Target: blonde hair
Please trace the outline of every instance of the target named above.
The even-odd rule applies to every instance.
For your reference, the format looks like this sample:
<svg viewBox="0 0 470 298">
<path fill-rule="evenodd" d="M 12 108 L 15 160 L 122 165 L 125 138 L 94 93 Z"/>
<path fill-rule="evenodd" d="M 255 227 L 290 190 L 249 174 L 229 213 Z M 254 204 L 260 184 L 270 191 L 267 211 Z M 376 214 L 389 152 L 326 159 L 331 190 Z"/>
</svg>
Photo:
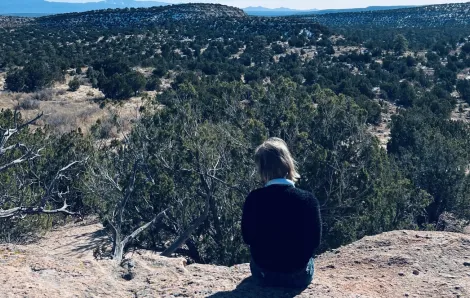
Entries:
<svg viewBox="0 0 470 298">
<path fill-rule="evenodd" d="M 280 178 L 286 178 L 295 182 L 300 178 L 300 176 L 297 171 L 296 163 L 291 154 L 285 142 L 279 138 L 270 138 L 258 147 L 255 152 L 255 162 L 258 167 L 259 172 L 263 180 L 266 182 L 273 179 Z"/>
</svg>

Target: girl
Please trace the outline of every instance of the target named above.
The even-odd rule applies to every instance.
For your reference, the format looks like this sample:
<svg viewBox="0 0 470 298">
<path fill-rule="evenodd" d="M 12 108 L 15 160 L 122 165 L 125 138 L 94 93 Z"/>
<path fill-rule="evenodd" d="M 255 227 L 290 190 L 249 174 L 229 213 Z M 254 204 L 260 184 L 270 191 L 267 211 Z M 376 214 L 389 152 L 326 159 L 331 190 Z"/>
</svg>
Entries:
<svg viewBox="0 0 470 298">
<path fill-rule="evenodd" d="M 262 180 L 265 186 L 251 192 L 245 201 L 242 220 L 242 232 L 245 243 L 249 245 L 252 259 L 250 265 L 252 276 L 263 285 L 299 288 L 306 288 L 312 281 L 314 272 L 313 255 L 315 250 L 319 245 L 321 237 L 321 221 L 319 203 L 313 194 L 295 187 L 295 183 L 299 177 L 294 160 L 285 142 L 278 138 L 270 138 L 257 148 L 255 154 L 255 162 Z"/>
</svg>

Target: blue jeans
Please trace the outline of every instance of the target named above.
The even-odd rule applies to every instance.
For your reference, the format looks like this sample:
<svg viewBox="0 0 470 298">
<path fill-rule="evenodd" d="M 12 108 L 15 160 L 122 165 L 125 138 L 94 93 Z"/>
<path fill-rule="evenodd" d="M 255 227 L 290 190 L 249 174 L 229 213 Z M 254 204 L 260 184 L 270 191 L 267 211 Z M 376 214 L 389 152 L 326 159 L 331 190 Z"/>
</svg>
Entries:
<svg viewBox="0 0 470 298">
<path fill-rule="evenodd" d="M 312 257 L 307 264 L 305 269 L 292 273 L 286 273 L 272 272 L 265 270 L 261 269 L 252 259 L 250 263 L 250 267 L 252 275 L 261 285 L 273 287 L 300 288 L 306 288 L 312 282 L 314 274 L 314 261 Z"/>
</svg>

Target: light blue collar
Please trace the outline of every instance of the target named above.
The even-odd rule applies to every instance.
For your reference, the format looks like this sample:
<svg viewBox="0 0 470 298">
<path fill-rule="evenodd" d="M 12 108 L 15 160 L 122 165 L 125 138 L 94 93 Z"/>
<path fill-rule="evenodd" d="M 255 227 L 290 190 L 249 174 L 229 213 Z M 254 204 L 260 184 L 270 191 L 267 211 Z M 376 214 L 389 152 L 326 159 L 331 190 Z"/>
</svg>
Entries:
<svg viewBox="0 0 470 298">
<path fill-rule="evenodd" d="M 288 179 L 282 178 L 275 178 L 277 179 L 273 179 L 266 183 L 265 187 L 273 185 L 289 185 L 295 187 L 295 183 L 292 181 Z"/>
</svg>

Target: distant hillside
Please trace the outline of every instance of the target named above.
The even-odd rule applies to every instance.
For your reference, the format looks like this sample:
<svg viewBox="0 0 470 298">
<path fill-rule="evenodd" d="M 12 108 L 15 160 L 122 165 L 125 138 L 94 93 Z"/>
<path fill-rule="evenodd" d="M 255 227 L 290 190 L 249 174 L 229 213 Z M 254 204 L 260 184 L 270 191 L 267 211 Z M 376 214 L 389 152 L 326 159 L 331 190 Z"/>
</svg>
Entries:
<svg viewBox="0 0 470 298">
<path fill-rule="evenodd" d="M 315 14 L 321 14 L 336 13 L 357 12 L 379 11 L 396 10 L 394 9 L 412 8 L 417 6 L 413 6 L 409 5 L 410 6 L 371 6 L 363 8 L 359 8 L 339 9 L 334 9 L 318 10 L 312 13 Z"/>
<path fill-rule="evenodd" d="M 243 9 L 248 15 L 259 16 L 269 16 L 267 17 L 284 16 L 298 15 L 309 14 L 324 14 L 333 13 L 356 12 L 371 11 L 388 10 L 413 7 L 415 6 L 371 6 L 363 8 L 339 9 L 335 9 L 319 10 L 315 9 L 309 10 L 299 10 L 284 8 L 271 9 L 263 7 L 248 7 Z"/>
<path fill-rule="evenodd" d="M 164 23 L 170 21 L 174 22 L 181 20 L 198 20 L 210 18 L 235 18 L 246 17 L 246 14 L 240 9 L 218 4 L 206 4 L 200 3 L 198 4 L 186 4 L 174 5 L 146 8 L 131 8 L 108 10 L 86 11 L 88 12 L 62 14 L 42 17 L 36 19 L 38 23 L 44 26 L 60 26 L 64 27 L 73 26 L 89 26 L 112 27 L 130 27 L 128 26 L 138 27 Z"/>
<path fill-rule="evenodd" d="M 16 26 L 27 23 L 37 23 L 44 26 L 89 26 L 112 27 L 126 27 L 130 26 L 139 27 L 157 24 L 162 24 L 169 21 L 190 20 L 202 20 L 210 18 L 243 18 L 249 16 L 246 12 L 238 8 L 217 4 L 201 4 L 188 4 L 172 5 L 143 8 L 121 8 L 51 15 L 35 18 L 4 18 L 0 20 L 0 27 Z M 470 3 L 449 4 L 391 9 L 394 7 L 368 7 L 366 11 L 356 11 L 352 10 L 348 12 L 332 11 L 328 13 L 324 11 L 317 11 L 307 14 L 277 17 L 294 22 L 301 22 L 318 23 L 331 28 L 352 27 L 410 28 L 429 28 L 459 26 L 470 26 Z M 278 13 L 293 11 L 285 8 L 274 10 L 258 7 L 248 9 L 264 9 L 266 14 L 274 11 Z M 134 0 L 126 0 L 119 5 L 134 2 Z M 43 0 L 27 0 L 39 2 Z M 107 4 L 115 3 L 108 0 Z M 26 16 L 34 15 L 20 14 Z"/>
<path fill-rule="evenodd" d="M 316 22 L 331 27 L 347 27 L 355 26 L 403 28 L 419 28 L 434 27 L 453 26 L 470 25 L 470 3 L 455 3 L 451 4 L 434 5 L 390 10 L 375 10 L 359 12 L 348 12 L 321 14 L 297 16 L 294 18 L 302 18 L 306 20 Z"/>
<path fill-rule="evenodd" d="M 0 16 L 0 28 L 11 28 L 25 25 L 26 24 L 30 24 L 34 22 L 35 21 L 31 18 L 20 17 L 10 16 Z"/>
<path fill-rule="evenodd" d="M 32 18 L 44 16 L 51 15 L 48 13 L 1 13 L 0 15 L 6 16 L 19 17 L 25 17 Z"/>
<path fill-rule="evenodd" d="M 284 16 L 300 14 L 305 14 L 312 13 L 319 10 L 314 9 L 310 10 L 298 10 L 281 7 L 281 8 L 272 9 L 259 6 L 257 7 L 248 7 L 243 9 L 248 15 L 257 16 Z"/>
<path fill-rule="evenodd" d="M 51 14 L 75 12 L 82 12 L 91 10 L 123 8 L 126 7 L 147 7 L 169 5 L 169 3 L 150 1 L 120 0 L 105 0 L 100 2 L 88 3 L 76 3 L 54 2 L 50 2 L 43 0 L 0 0 L 0 14 L 5 15 L 43 14 Z"/>
</svg>

